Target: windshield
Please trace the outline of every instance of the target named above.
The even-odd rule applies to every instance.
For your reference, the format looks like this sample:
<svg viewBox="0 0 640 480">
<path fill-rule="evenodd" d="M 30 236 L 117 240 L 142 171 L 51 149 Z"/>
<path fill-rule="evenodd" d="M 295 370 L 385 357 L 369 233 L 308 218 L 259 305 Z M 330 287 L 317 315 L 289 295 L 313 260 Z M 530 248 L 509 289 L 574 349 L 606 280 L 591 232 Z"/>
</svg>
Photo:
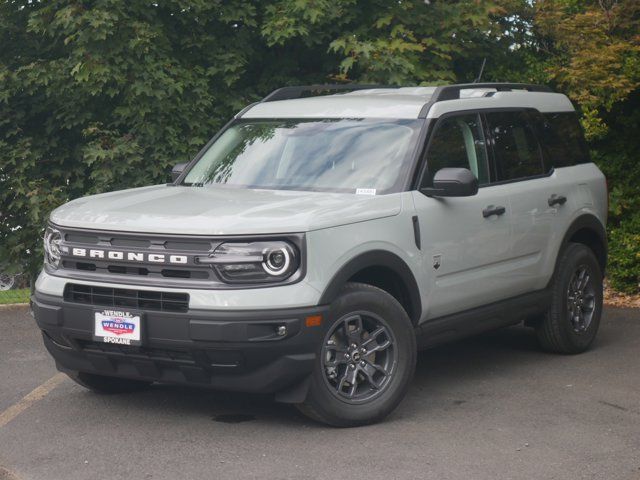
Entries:
<svg viewBox="0 0 640 480">
<path fill-rule="evenodd" d="M 408 172 L 414 147 L 422 120 L 322 119 L 307 120 L 261 120 L 241 121 L 231 125 L 205 152 L 184 178 L 183 185 L 205 186 L 214 185 L 244 188 L 305 190 L 376 194 L 389 193 L 400 190 Z"/>
</svg>

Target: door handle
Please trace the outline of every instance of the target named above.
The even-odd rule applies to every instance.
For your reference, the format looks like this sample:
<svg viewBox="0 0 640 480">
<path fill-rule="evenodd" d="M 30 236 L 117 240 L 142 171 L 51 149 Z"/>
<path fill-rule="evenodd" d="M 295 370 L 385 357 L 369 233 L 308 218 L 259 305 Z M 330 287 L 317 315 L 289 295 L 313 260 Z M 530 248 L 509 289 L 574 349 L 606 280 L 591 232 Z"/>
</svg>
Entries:
<svg viewBox="0 0 640 480">
<path fill-rule="evenodd" d="M 566 203 L 567 199 L 565 196 L 553 194 L 548 198 L 548 205 L 551 207 L 558 205 L 562 206 Z"/>
<path fill-rule="evenodd" d="M 485 208 L 482 212 L 484 218 L 487 218 L 493 215 L 497 215 L 498 216 L 503 215 L 506 211 L 505 207 L 503 206 L 499 206 L 489 205 L 489 206 Z"/>
</svg>

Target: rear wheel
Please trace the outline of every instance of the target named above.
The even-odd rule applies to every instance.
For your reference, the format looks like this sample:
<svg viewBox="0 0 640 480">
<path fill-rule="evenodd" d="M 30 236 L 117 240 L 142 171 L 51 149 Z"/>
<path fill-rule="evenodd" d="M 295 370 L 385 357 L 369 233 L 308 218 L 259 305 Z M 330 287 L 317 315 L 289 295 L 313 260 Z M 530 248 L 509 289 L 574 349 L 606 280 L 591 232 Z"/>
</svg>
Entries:
<svg viewBox="0 0 640 480">
<path fill-rule="evenodd" d="M 572 243 L 562 252 L 552 290 L 552 303 L 548 312 L 536 329 L 539 342 L 544 349 L 555 352 L 572 354 L 583 352 L 593 343 L 599 327 L 603 300 L 603 282 L 601 268 L 592 250 L 582 244 Z"/>
<path fill-rule="evenodd" d="M 82 372 L 67 373 L 71 379 L 82 386 L 94 392 L 104 394 L 113 394 L 134 392 L 148 388 L 152 384 L 150 382 L 114 377 L 104 376 Z"/>
<path fill-rule="evenodd" d="M 346 286 L 342 293 L 332 304 L 330 314 L 331 321 L 320 348 L 307 399 L 299 408 L 305 414 L 321 422 L 340 427 L 355 426 L 377 422 L 387 416 L 401 401 L 407 390 L 415 369 L 416 357 L 415 335 L 410 321 L 404 309 L 393 297 L 381 289 L 365 284 L 351 283 Z"/>
</svg>

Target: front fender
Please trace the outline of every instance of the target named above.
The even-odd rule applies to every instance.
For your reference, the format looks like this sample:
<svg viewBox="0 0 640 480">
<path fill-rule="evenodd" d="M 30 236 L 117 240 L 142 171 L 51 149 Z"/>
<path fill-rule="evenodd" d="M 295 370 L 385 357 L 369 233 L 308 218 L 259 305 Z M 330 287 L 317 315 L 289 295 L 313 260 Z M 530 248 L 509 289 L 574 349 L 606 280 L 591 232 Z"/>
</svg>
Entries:
<svg viewBox="0 0 640 480">
<path fill-rule="evenodd" d="M 350 278 L 360 271 L 368 267 L 384 267 L 390 269 L 400 277 L 404 284 L 408 293 L 412 316 L 412 321 L 416 322 L 420 315 L 422 310 L 418 284 L 413 273 L 407 264 L 398 256 L 390 251 L 382 250 L 372 250 L 358 255 L 345 264 L 341 269 L 337 271 L 331 279 L 321 295 L 320 304 L 322 305 L 330 303 L 337 297 L 344 286 Z"/>
</svg>

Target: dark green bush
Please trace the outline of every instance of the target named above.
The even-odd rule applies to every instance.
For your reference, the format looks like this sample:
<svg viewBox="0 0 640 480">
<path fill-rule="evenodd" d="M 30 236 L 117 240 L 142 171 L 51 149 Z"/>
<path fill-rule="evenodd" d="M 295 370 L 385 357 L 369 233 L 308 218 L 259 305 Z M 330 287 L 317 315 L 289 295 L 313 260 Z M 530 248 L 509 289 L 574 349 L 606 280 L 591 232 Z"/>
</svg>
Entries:
<svg viewBox="0 0 640 480">
<path fill-rule="evenodd" d="M 609 260 L 607 272 L 611 287 L 619 291 L 635 294 L 639 293 L 640 267 L 640 138 L 640 95 L 636 92 L 628 101 L 616 106 L 607 116 L 608 134 L 593 144 L 592 157 L 605 174 L 608 180 L 610 206 L 608 223 L 609 237 Z"/>
<path fill-rule="evenodd" d="M 635 214 L 631 218 L 625 219 L 616 226 L 610 228 L 609 235 L 609 245 L 610 251 L 608 271 L 608 277 L 611 287 L 615 290 L 627 293 L 636 294 L 640 291 L 640 214 Z"/>
</svg>

